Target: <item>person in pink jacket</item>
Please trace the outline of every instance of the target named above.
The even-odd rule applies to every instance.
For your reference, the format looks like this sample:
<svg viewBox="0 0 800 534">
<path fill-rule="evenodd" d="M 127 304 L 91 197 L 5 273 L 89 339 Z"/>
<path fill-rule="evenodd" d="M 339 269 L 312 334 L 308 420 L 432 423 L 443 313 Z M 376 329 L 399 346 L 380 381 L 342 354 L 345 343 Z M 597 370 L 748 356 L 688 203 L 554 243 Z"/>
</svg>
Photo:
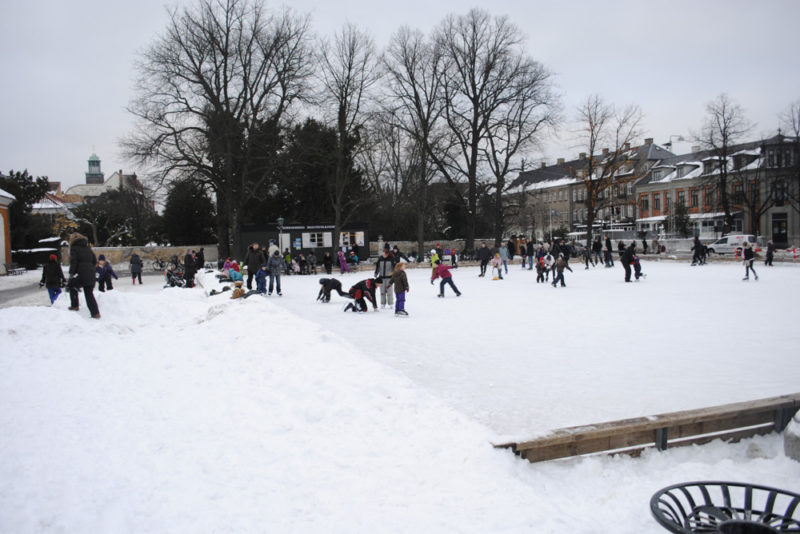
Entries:
<svg viewBox="0 0 800 534">
<path fill-rule="evenodd" d="M 444 298 L 444 290 L 445 284 L 449 284 L 456 294 L 456 295 L 460 297 L 461 293 L 453 282 L 451 273 L 450 272 L 451 267 L 442 264 L 440 259 L 436 261 L 436 268 L 433 276 L 430 281 L 432 285 L 437 278 L 441 278 L 440 287 L 440 291 L 438 295 L 439 298 Z"/>
</svg>

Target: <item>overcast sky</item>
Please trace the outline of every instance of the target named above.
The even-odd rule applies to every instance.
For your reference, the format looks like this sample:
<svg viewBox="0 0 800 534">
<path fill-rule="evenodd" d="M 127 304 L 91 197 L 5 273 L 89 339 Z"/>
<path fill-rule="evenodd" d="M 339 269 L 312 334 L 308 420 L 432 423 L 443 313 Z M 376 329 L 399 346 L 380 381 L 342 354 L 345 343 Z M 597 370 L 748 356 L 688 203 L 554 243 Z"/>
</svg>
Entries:
<svg viewBox="0 0 800 534">
<path fill-rule="evenodd" d="M 387 2 L 380 0 L 294 0 L 290 5 L 298 12 L 311 14 L 314 31 L 323 36 L 331 35 L 348 20 L 372 32 L 378 46 L 383 46 L 398 27 L 405 25 L 428 32 L 449 13 L 465 14 L 470 7 L 479 7 L 497 15 L 507 15 L 525 32 L 529 54 L 554 72 L 568 118 L 574 117 L 577 104 L 595 92 L 612 104 L 639 104 L 645 116 L 644 135 L 664 144 L 672 134 L 688 136 L 699 129 L 707 103 L 724 91 L 745 109 L 748 118 L 756 124 L 752 137 L 774 135 L 779 125 L 777 115 L 800 97 L 800 61 L 797 56 L 797 24 L 800 19 L 800 0 L 669 0 L 658 2 L 650 0 L 598 2 L 594 0 L 461 2 L 452 0 L 412 0 Z M 94 150 L 101 159 L 106 178 L 116 170 L 137 171 L 121 157 L 117 141 L 131 129 L 132 119 L 125 109 L 132 96 L 133 60 L 166 27 L 166 5 L 176 5 L 162 0 L 2 0 L 0 8 L 0 171 L 28 169 L 34 176 L 44 175 L 66 187 L 84 182 L 88 158 Z M 569 138 L 567 124 L 560 139 L 552 139 L 544 153 L 531 154 L 531 159 L 572 158 L 580 151 Z M 677 146 L 687 152 L 692 143 Z M 187 0 L 177 5 L 194 4 Z"/>
</svg>

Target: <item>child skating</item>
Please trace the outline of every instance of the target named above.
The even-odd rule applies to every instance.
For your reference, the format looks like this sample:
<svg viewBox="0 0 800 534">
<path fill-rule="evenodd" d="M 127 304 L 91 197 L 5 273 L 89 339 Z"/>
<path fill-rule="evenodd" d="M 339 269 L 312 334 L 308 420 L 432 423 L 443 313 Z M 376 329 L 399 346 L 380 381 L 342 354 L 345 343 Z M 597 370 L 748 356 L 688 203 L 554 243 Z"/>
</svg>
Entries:
<svg viewBox="0 0 800 534">
<path fill-rule="evenodd" d="M 405 271 L 405 263 L 400 262 L 395 266 L 387 286 L 394 288 L 395 298 L 395 315 L 401 317 L 409 316 L 405 309 L 405 303 L 406 293 L 410 291 L 408 280 Z"/>
<path fill-rule="evenodd" d="M 440 289 L 438 296 L 440 298 L 444 298 L 444 290 L 445 284 L 449 284 L 458 297 L 460 297 L 461 293 L 453 282 L 451 273 L 450 272 L 451 267 L 442 264 L 441 261 L 437 260 L 436 265 L 436 269 L 431 280 L 432 285 L 437 278 L 441 278 Z"/>
<path fill-rule="evenodd" d="M 502 271 L 503 265 L 504 263 L 501 256 L 498 251 L 494 256 L 490 262 L 492 265 L 492 280 L 503 280 Z"/>
<path fill-rule="evenodd" d="M 564 258 L 563 254 L 559 254 L 559 258 L 555 261 L 555 277 L 552 283 L 553 288 L 557 287 L 557 283 L 560 282 L 561 287 L 566 287 L 564 279 L 564 271 L 567 266 L 567 262 Z"/>
</svg>

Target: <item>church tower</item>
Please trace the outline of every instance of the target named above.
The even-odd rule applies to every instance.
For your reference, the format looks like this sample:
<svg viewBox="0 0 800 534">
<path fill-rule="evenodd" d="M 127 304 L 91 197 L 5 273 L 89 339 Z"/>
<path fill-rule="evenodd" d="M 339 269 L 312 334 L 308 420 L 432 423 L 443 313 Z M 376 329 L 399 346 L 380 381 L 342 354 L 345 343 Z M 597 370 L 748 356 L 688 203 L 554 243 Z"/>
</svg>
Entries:
<svg viewBox="0 0 800 534">
<path fill-rule="evenodd" d="M 94 152 L 88 159 L 88 172 L 85 173 L 86 184 L 101 185 L 104 183 L 104 175 L 101 170 L 101 161 Z"/>
</svg>

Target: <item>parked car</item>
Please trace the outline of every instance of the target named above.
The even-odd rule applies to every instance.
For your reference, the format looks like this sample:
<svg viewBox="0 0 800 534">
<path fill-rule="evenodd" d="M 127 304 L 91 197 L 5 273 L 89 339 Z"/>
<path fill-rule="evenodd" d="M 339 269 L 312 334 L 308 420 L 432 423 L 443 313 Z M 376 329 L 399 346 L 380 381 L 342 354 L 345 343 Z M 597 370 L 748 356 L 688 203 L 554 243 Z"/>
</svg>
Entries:
<svg viewBox="0 0 800 534">
<path fill-rule="evenodd" d="M 746 241 L 757 247 L 757 240 L 754 235 L 746 234 L 730 234 L 707 245 L 709 254 L 713 253 L 720 254 L 740 254 L 744 243 Z"/>
</svg>

